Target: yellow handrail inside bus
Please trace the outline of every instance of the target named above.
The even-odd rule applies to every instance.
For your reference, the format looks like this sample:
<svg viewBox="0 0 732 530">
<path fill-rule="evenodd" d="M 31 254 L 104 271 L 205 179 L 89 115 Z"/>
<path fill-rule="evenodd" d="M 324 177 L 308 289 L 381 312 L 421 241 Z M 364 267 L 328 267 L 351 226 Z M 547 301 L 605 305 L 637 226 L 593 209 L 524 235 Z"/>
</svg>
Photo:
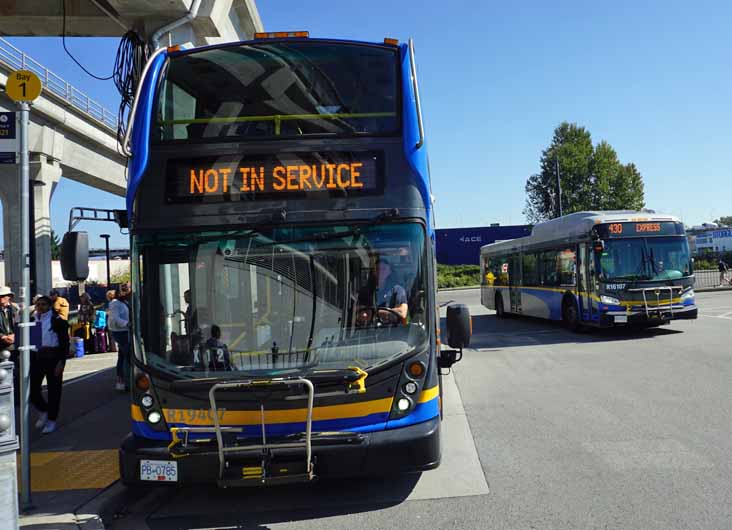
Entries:
<svg viewBox="0 0 732 530">
<path fill-rule="evenodd" d="M 330 119 L 365 118 L 392 117 L 396 116 L 396 112 L 373 112 L 371 113 L 339 113 L 317 114 L 302 114 L 254 116 L 215 117 L 207 118 L 190 118 L 166 120 L 158 120 L 157 124 L 166 125 L 181 125 L 196 124 L 225 123 L 235 123 L 269 121 L 273 121 L 275 125 L 275 135 L 279 135 L 282 121 Z"/>
</svg>

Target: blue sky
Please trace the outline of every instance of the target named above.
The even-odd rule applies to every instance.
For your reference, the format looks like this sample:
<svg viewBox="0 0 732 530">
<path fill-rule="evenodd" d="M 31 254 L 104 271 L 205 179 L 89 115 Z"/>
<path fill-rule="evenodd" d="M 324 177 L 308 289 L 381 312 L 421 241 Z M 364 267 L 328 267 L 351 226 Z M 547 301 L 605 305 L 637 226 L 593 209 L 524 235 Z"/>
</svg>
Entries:
<svg viewBox="0 0 732 530">
<path fill-rule="evenodd" d="M 732 106 L 729 102 L 732 2 L 615 2 L 609 3 L 529 1 L 517 6 L 510 3 L 425 0 L 419 4 L 378 0 L 357 2 L 270 0 L 257 3 L 267 31 L 308 29 L 312 37 L 337 37 L 379 41 L 387 36 L 404 40 L 414 36 L 433 178 L 438 227 L 523 223 L 524 187 L 527 176 L 537 171 L 541 150 L 549 143 L 554 127 L 564 120 L 588 127 L 595 142 L 606 140 L 616 149 L 622 162 L 635 162 L 645 179 L 647 207 L 681 216 L 690 225 L 732 214 L 729 195 L 732 160 Z M 89 78 L 65 56 L 58 38 L 15 38 L 13 43 L 111 108 L 117 108 L 117 93 L 111 81 L 101 82 Z M 97 205 L 122 208 L 122 200 L 64 179 L 52 201 L 54 230 L 64 232 L 70 206 Z M 69 47 L 87 67 L 99 75 L 111 74 L 117 39 L 68 39 Z M 109 227 L 87 224 L 93 237 Z M 124 244 L 124 238 L 118 235 L 112 244 Z"/>
</svg>

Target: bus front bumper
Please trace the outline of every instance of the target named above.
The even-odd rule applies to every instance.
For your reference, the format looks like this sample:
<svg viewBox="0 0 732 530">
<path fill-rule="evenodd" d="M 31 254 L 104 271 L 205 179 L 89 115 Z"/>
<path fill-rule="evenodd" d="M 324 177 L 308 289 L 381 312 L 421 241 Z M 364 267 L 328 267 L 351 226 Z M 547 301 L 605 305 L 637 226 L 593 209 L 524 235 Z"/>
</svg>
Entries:
<svg viewBox="0 0 732 530">
<path fill-rule="evenodd" d="M 698 316 L 698 308 L 695 306 L 679 306 L 672 308 L 660 308 L 662 309 L 649 308 L 649 312 L 643 311 L 634 311 L 630 313 L 623 311 L 608 311 L 601 314 L 599 325 L 602 327 L 610 327 L 620 325 L 657 325 L 667 323 L 672 320 L 687 319 L 696 319 Z"/>
<path fill-rule="evenodd" d="M 425 471 L 438 467 L 440 462 L 440 416 L 425 422 L 396 429 L 358 434 L 358 441 L 344 444 L 320 443 L 314 439 L 312 447 L 315 477 L 319 478 L 387 475 L 401 473 Z M 219 481 L 219 459 L 216 445 L 212 444 L 209 450 L 174 459 L 171 455 L 166 442 L 147 439 L 129 433 L 122 442 L 119 453 L 119 461 L 121 480 L 125 485 L 146 484 L 151 482 L 141 480 L 141 465 L 143 461 L 169 462 L 174 461 L 177 469 L 175 484 L 201 483 L 215 483 Z M 304 451 L 297 455 L 305 461 Z M 236 465 L 237 458 L 232 458 L 232 464 Z"/>
</svg>

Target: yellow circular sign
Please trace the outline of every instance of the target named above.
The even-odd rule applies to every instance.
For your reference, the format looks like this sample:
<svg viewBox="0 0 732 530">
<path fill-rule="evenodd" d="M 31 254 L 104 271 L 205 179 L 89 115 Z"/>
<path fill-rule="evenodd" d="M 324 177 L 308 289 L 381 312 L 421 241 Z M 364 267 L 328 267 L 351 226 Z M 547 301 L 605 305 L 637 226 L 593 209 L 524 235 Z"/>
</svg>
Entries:
<svg viewBox="0 0 732 530">
<path fill-rule="evenodd" d="M 24 70 L 19 70 L 10 73 L 7 80 L 6 87 L 6 92 L 10 98 L 17 102 L 24 101 L 33 101 L 40 95 L 42 88 L 41 82 L 37 75 L 30 71 Z"/>
</svg>

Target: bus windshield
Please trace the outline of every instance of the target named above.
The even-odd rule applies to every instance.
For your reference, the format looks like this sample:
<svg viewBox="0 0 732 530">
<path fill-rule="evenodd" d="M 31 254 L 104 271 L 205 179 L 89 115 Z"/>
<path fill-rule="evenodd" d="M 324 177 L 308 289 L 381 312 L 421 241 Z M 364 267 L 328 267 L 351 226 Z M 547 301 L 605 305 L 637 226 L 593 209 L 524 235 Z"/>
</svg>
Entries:
<svg viewBox="0 0 732 530">
<path fill-rule="evenodd" d="M 650 281 L 678 279 L 692 274 L 691 257 L 687 239 L 683 237 L 654 237 L 650 238 L 637 238 L 609 239 L 604 242 L 605 247 L 597 260 L 598 272 L 601 281 L 609 282 L 618 281 Z"/>
<path fill-rule="evenodd" d="M 224 377 L 234 372 L 262 375 L 301 373 L 319 369 L 347 370 L 356 367 L 363 369 L 426 346 L 429 312 L 425 310 L 426 268 L 424 227 L 416 222 L 359 226 L 282 227 L 199 234 L 139 236 L 135 244 L 143 280 L 139 300 L 145 320 L 139 322 L 142 361 L 175 377 Z"/>
<path fill-rule="evenodd" d="M 238 137 L 245 138 L 298 137 L 315 135 L 344 136 L 397 134 L 399 130 L 397 49 L 378 46 L 304 41 L 264 42 L 212 49 L 171 57 L 159 92 L 154 137 L 159 141 Z"/>
</svg>

